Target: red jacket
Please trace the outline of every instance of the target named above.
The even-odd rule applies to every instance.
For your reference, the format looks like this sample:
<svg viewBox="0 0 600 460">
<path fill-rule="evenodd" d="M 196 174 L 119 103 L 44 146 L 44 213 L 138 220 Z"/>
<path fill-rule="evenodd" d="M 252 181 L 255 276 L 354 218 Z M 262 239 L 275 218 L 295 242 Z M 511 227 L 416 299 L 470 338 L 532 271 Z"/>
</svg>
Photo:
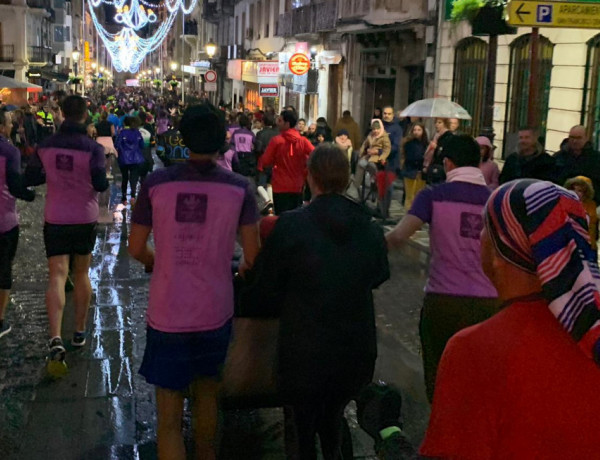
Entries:
<svg viewBox="0 0 600 460">
<path fill-rule="evenodd" d="M 306 167 L 308 158 L 314 147 L 307 138 L 301 136 L 296 129 L 289 129 L 274 137 L 270 141 L 264 154 L 260 157 L 258 170 L 262 171 L 266 167 L 273 166 L 272 181 L 273 193 L 301 193 L 303 188 L 306 176 Z"/>
</svg>

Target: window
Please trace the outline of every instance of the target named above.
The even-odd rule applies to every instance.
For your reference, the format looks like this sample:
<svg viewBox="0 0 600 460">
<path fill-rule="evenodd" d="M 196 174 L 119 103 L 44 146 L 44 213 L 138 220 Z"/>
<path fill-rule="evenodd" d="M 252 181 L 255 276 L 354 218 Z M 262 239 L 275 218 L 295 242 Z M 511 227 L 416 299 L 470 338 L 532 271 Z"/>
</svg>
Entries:
<svg viewBox="0 0 600 460">
<path fill-rule="evenodd" d="M 271 0 L 265 0 L 265 11 L 264 9 L 265 24 L 264 37 L 268 39 L 270 31 L 269 27 L 271 16 Z"/>
<path fill-rule="evenodd" d="M 61 43 L 65 41 L 64 33 L 64 29 L 62 26 L 56 25 L 54 27 L 54 41 L 58 43 Z"/>
<path fill-rule="evenodd" d="M 239 44 L 239 18 L 237 15 L 235 18 L 235 44 Z"/>
<path fill-rule="evenodd" d="M 587 42 L 587 53 L 586 70 L 582 110 L 582 123 L 586 128 L 588 136 L 592 141 L 596 150 L 600 144 L 600 34 L 595 36 Z"/>
<path fill-rule="evenodd" d="M 273 35 L 277 35 L 278 33 L 279 16 L 280 6 L 279 0 L 273 0 L 274 4 L 274 6 L 273 11 L 274 9 L 273 18 L 274 27 L 273 30 Z"/>
<path fill-rule="evenodd" d="M 65 30 L 64 37 L 66 42 L 70 42 L 71 40 L 70 30 L 70 26 L 65 26 Z"/>
<path fill-rule="evenodd" d="M 506 146 L 507 137 L 517 133 L 519 128 L 527 125 L 528 93 L 530 69 L 531 35 L 527 34 L 515 39 L 510 46 L 510 57 L 509 78 L 507 92 L 507 106 L 504 130 L 504 142 Z M 545 137 L 550 87 L 550 81 L 552 69 L 553 44 L 546 37 L 539 35 L 539 51 L 538 55 L 539 63 L 539 92 L 537 96 L 539 113 L 542 114 L 539 127 L 541 137 Z"/>
<path fill-rule="evenodd" d="M 53 7 L 56 9 L 64 9 L 65 7 L 65 0 L 54 0 L 53 3 Z"/>
<path fill-rule="evenodd" d="M 67 16 L 71 16 L 72 15 L 71 10 L 71 3 L 70 1 L 66 1 L 65 3 L 66 13 Z"/>
<path fill-rule="evenodd" d="M 256 38 L 259 39 L 262 37 L 262 20 L 263 16 L 262 3 L 261 1 L 258 1 L 256 5 Z"/>
<path fill-rule="evenodd" d="M 462 40 L 457 44 L 455 51 L 453 83 L 452 99 L 466 109 L 472 117 L 472 120 L 461 123 L 461 130 L 472 136 L 477 136 L 482 128 L 483 108 L 486 76 L 488 44 L 480 38 L 470 37 Z"/>
</svg>

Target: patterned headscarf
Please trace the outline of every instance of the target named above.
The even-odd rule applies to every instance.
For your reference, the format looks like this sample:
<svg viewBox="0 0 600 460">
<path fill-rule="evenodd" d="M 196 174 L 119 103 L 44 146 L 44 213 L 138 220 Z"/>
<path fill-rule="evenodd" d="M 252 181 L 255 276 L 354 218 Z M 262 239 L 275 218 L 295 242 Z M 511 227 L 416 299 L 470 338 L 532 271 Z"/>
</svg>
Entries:
<svg viewBox="0 0 600 460">
<path fill-rule="evenodd" d="M 503 258 L 521 269 L 537 276 L 541 282 L 544 296 L 549 303 L 549 308 L 561 324 L 571 335 L 585 354 L 600 365 L 600 275 L 588 235 L 586 213 L 575 194 L 549 182 L 528 179 L 509 182 L 493 192 L 486 205 L 485 216 L 487 230 L 498 252 Z"/>
</svg>

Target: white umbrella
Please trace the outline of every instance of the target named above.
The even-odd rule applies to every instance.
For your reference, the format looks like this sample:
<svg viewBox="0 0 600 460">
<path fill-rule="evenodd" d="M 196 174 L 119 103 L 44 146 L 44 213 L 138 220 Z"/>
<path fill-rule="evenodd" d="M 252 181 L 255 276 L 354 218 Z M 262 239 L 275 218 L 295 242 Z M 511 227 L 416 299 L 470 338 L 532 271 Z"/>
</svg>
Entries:
<svg viewBox="0 0 600 460">
<path fill-rule="evenodd" d="M 417 101 L 411 104 L 401 112 L 401 117 L 413 117 L 436 118 L 454 118 L 467 120 L 471 120 L 471 117 L 467 111 L 460 105 L 452 101 L 442 98 L 430 98 Z"/>
</svg>

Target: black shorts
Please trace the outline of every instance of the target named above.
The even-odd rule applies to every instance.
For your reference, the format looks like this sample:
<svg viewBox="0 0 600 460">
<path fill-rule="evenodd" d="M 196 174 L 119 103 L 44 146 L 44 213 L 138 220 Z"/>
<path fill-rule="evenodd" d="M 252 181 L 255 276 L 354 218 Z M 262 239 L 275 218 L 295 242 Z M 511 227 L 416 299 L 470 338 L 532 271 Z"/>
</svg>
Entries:
<svg viewBox="0 0 600 460">
<path fill-rule="evenodd" d="M 75 254 L 80 255 L 87 255 L 91 253 L 95 245 L 97 227 L 97 223 L 86 224 L 60 225 L 45 223 L 43 231 L 47 258 L 54 256 Z"/>
<path fill-rule="evenodd" d="M 12 286 L 12 264 L 17 250 L 19 235 L 19 227 L 17 226 L 7 232 L 0 234 L 0 289 L 9 290 Z"/>
</svg>

